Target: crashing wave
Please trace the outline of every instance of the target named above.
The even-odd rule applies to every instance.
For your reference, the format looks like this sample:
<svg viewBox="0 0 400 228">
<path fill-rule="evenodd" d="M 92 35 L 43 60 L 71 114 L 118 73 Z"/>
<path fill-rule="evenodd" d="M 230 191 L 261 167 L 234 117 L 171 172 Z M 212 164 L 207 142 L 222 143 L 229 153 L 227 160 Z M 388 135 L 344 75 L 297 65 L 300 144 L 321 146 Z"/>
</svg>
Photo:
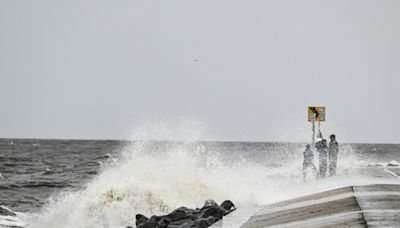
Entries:
<svg viewBox="0 0 400 228">
<path fill-rule="evenodd" d="M 400 163 L 395 160 L 393 160 L 387 163 L 381 163 L 383 162 L 377 163 L 372 163 L 368 164 L 368 166 L 373 167 L 400 167 Z"/>
<path fill-rule="evenodd" d="M 0 228 L 21 228 L 26 226 L 27 225 L 26 223 L 22 221 L 20 217 L 24 217 L 22 213 L 14 212 L 8 208 L 4 206 L 0 206 Z"/>
<path fill-rule="evenodd" d="M 390 161 L 387 165 L 388 166 L 395 167 L 399 167 L 400 165 L 400 163 L 394 160 Z"/>
</svg>

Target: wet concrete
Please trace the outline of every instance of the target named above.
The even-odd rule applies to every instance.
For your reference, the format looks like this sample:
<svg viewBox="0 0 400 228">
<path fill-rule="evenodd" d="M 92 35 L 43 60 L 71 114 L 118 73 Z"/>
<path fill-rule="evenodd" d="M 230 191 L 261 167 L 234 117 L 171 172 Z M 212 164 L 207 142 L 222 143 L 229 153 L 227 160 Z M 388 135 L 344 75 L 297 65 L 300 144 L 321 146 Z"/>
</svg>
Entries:
<svg viewBox="0 0 400 228">
<path fill-rule="evenodd" d="M 386 184 L 379 184 L 375 185 L 353 186 L 332 190 L 290 200 L 267 206 L 251 217 L 246 223 L 240 227 L 245 228 L 278 227 L 385 227 L 400 227 L 400 185 Z"/>
<path fill-rule="evenodd" d="M 226 216 L 224 216 L 222 220 L 220 220 L 211 226 L 213 228 L 239 228 L 253 215 L 261 208 L 253 207 L 241 207 Z"/>
<path fill-rule="evenodd" d="M 265 206 L 256 210 L 257 208 L 248 209 L 244 211 L 239 210 L 234 212 L 226 218 L 213 226 L 221 228 L 251 228 L 274 227 L 350 227 L 400 227 L 400 180 L 398 184 L 376 184 L 357 186 L 349 186 L 309 195 Z M 400 178 L 400 169 L 396 168 L 386 169 L 373 169 L 369 168 L 364 171 L 370 176 L 377 178 L 391 178 L 395 179 Z"/>
</svg>

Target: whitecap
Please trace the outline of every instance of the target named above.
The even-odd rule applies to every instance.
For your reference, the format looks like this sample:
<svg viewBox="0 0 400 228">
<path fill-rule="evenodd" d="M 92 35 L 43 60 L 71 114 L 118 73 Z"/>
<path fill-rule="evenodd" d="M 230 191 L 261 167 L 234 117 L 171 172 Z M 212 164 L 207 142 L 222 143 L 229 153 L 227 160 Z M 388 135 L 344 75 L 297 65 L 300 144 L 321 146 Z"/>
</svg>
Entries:
<svg viewBox="0 0 400 228">
<path fill-rule="evenodd" d="M 387 166 L 391 166 L 396 167 L 400 166 L 400 163 L 395 160 L 390 161 L 387 165 Z"/>
<path fill-rule="evenodd" d="M 0 219 L 0 227 L 4 227 L 4 228 L 8 227 L 13 228 L 21 227 L 21 228 L 26 226 L 28 224 L 23 221 L 22 221 L 21 217 L 22 217 L 26 216 L 22 213 L 15 212 L 8 208 L 4 206 L 0 206 L 0 212 L 1 210 Z"/>
</svg>

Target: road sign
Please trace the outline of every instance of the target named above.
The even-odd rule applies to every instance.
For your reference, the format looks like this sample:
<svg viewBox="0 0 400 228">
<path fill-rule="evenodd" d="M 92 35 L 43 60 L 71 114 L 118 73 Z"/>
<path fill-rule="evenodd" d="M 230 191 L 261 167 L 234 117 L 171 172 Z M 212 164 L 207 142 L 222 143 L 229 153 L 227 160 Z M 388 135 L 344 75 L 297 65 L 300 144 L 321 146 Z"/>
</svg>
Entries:
<svg viewBox="0 0 400 228">
<path fill-rule="evenodd" d="M 322 107 L 315 106 L 311 107 L 308 107 L 308 121 L 310 122 L 314 119 L 315 122 L 318 122 L 325 121 L 325 107 Z"/>
</svg>

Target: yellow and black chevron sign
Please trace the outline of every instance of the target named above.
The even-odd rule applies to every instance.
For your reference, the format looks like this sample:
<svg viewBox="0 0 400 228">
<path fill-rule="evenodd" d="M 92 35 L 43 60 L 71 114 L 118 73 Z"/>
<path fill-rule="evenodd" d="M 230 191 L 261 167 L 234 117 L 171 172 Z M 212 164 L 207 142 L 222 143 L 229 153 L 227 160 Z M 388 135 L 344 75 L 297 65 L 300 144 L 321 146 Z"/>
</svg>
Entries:
<svg viewBox="0 0 400 228">
<path fill-rule="evenodd" d="M 314 117 L 315 122 L 318 122 L 325 121 L 325 107 L 320 107 L 317 106 L 313 107 L 308 107 L 308 121 L 310 122 Z"/>
</svg>

